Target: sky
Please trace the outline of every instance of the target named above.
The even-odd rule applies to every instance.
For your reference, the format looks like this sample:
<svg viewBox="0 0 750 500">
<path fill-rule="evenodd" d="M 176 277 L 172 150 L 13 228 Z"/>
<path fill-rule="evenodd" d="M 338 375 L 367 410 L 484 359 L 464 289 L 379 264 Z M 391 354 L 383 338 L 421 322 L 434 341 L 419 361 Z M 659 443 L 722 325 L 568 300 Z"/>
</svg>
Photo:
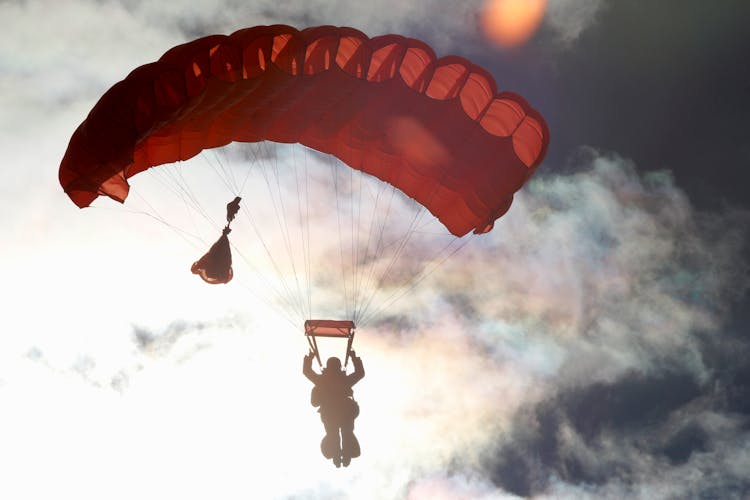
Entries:
<svg viewBox="0 0 750 500">
<path fill-rule="evenodd" d="M 746 2 L 571 0 L 544 1 L 538 29 L 511 47 L 482 30 L 489 6 L 480 1 L 386 0 L 370 3 L 337 1 L 133 0 L 0 0 L 0 150 L 4 152 L 0 190 L 3 323 L 0 345 L 0 498 L 354 498 L 363 499 L 648 498 L 746 498 L 750 493 L 750 339 L 748 335 L 748 167 L 750 163 L 750 70 L 743 57 L 750 49 L 746 28 L 750 7 Z M 551 141 L 546 160 L 490 234 L 473 238 L 444 262 L 417 244 L 405 252 L 406 271 L 423 262 L 442 263 L 396 301 L 379 310 L 357 333 L 355 346 L 368 374 L 354 389 L 362 413 L 355 423 L 363 454 L 346 469 L 335 469 L 318 451 L 323 428 L 309 401 L 310 384 L 300 372 L 307 346 L 301 327 L 273 302 L 250 267 L 267 265 L 252 227 L 237 225 L 231 236 L 244 256 L 235 255 L 235 280 L 226 286 L 207 286 L 187 270 L 219 233 L 201 229 L 198 244 L 155 219 L 180 218 L 181 203 L 144 216 L 136 199 L 122 207 L 106 199 L 80 211 L 61 190 L 56 174 L 71 135 L 103 93 L 137 66 L 155 60 L 170 47 L 201 36 L 274 22 L 303 27 L 326 24 L 356 27 L 371 37 L 392 32 L 426 41 L 440 55 L 457 54 L 487 68 L 501 87 L 521 93 L 548 121 Z M 310 263 L 326 283 L 339 282 L 325 246 Z M 318 312 L 331 313 L 332 285 L 313 290 Z M 209 188 L 205 209 L 221 220 L 226 198 Z M 323 211 L 314 224 L 317 231 L 333 230 L 337 217 Z M 159 179 L 145 176 L 138 195 L 159 187 Z M 313 185 L 310 200 L 324 199 L 322 181 Z M 251 206 L 270 205 L 252 191 Z M 260 229 L 270 219 L 257 207 Z M 208 156 L 204 163 L 229 160 Z"/>
</svg>

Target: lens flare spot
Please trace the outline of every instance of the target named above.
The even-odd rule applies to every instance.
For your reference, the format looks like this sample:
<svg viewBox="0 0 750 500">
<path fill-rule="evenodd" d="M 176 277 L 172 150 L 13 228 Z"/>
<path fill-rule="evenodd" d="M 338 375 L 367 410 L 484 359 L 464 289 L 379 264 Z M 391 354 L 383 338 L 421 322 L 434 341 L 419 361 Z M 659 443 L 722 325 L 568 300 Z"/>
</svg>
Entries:
<svg viewBox="0 0 750 500">
<path fill-rule="evenodd" d="M 522 45 L 535 33 L 541 22 L 547 5 L 547 0 L 487 0 L 481 15 L 481 24 L 485 36 L 494 43 L 505 48 L 512 48 Z"/>
</svg>

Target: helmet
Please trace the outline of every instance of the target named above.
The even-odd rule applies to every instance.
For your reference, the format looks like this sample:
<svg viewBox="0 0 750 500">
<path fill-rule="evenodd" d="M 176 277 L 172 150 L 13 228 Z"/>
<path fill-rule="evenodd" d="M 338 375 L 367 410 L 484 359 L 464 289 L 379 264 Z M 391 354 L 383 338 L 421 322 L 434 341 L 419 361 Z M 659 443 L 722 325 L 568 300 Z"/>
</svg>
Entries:
<svg viewBox="0 0 750 500">
<path fill-rule="evenodd" d="M 326 370 L 336 371 L 340 371 L 341 369 L 341 361 L 336 357 L 329 357 L 326 363 Z"/>
</svg>

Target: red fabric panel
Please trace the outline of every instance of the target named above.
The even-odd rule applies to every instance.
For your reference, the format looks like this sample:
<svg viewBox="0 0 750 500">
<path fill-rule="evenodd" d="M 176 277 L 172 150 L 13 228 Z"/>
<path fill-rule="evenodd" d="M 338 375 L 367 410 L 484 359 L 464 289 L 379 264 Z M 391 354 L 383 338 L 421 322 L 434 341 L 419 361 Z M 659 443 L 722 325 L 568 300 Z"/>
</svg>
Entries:
<svg viewBox="0 0 750 500">
<path fill-rule="evenodd" d="M 468 77 L 469 72 L 467 67 L 459 62 L 451 63 L 445 60 L 443 65 L 436 67 L 428 87 L 425 94 L 435 99 L 443 100 L 455 98 Z"/>
<path fill-rule="evenodd" d="M 512 197 L 543 160 L 550 137 L 542 116 L 518 95 L 509 92 L 497 93 L 495 82 L 486 71 L 459 57 L 436 58 L 431 48 L 419 41 L 392 34 L 371 39 L 355 29 L 325 26 L 299 31 L 287 25 L 251 27 L 228 36 L 214 35 L 172 48 L 156 62 L 139 67 L 105 94 L 74 133 L 60 167 L 59 178 L 64 189 L 75 203 L 83 208 L 101 194 L 123 202 L 129 189 L 126 179 L 152 166 L 190 158 L 204 149 L 222 146 L 234 141 L 254 142 L 264 140 L 303 144 L 341 159 L 344 163 L 391 183 L 426 207 L 455 235 L 485 231 L 509 208 Z"/>
</svg>

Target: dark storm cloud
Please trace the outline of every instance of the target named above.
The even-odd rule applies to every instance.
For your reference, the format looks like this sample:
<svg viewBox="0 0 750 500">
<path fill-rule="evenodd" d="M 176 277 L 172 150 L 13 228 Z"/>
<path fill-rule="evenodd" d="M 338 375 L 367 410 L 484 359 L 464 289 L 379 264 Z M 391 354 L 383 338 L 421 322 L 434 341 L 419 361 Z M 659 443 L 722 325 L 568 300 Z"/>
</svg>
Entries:
<svg viewBox="0 0 750 500">
<path fill-rule="evenodd" d="M 655 488 L 649 498 L 743 498 L 750 490 L 750 483 L 744 471 L 750 459 L 747 440 L 750 436 L 748 412 L 728 405 L 726 390 L 715 377 L 700 382 L 691 374 L 675 368 L 658 374 L 626 373 L 613 383 L 597 383 L 565 390 L 547 400 L 521 411 L 516 415 L 513 433 L 487 449 L 483 460 L 487 473 L 498 486 L 512 493 L 525 496 L 559 491 L 560 484 L 566 484 L 568 491 L 620 492 L 615 496 L 636 496 L 646 488 Z"/>
<path fill-rule="evenodd" d="M 702 206 L 718 207 L 725 203 L 746 205 L 747 199 L 744 190 L 750 158 L 750 134 L 745 122 L 750 113 L 750 67 L 745 60 L 750 50 L 750 38 L 746 33 L 746 21 L 750 16 L 750 3 L 738 0 L 717 3 L 691 0 L 655 2 L 607 2 L 596 15 L 596 21 L 575 41 L 574 50 L 550 43 L 556 34 L 543 34 L 538 42 L 551 61 L 546 81 L 554 82 L 546 88 L 557 95 L 545 98 L 544 109 L 553 137 L 548 164 L 562 165 L 573 148 L 585 143 L 627 154 L 644 170 L 667 168 L 673 171 L 679 184 L 688 190 L 692 199 Z"/>
<path fill-rule="evenodd" d="M 543 492 L 549 487 L 549 477 L 553 475 L 568 483 L 602 485 L 613 479 L 624 479 L 633 473 L 630 452 L 631 446 L 641 453 L 685 456 L 705 445 L 706 434 L 698 425 L 691 428 L 702 437 L 692 440 L 684 433 L 656 449 L 657 444 L 646 438 L 659 434 L 667 424 L 669 415 L 683 407 L 700 395 L 700 390 L 694 378 L 687 374 L 670 373 L 650 377 L 635 373 L 627 373 L 624 377 L 611 384 L 598 383 L 570 390 L 540 404 L 529 411 L 520 412 L 516 419 L 516 430 L 510 441 L 489 452 L 486 462 L 490 473 L 497 484 L 516 494 L 527 495 Z M 625 450 L 619 454 L 603 453 L 605 440 L 620 441 Z M 571 446 L 571 438 L 564 433 L 574 434 L 579 446 Z M 591 454 L 596 455 L 598 460 L 591 460 Z"/>
</svg>

